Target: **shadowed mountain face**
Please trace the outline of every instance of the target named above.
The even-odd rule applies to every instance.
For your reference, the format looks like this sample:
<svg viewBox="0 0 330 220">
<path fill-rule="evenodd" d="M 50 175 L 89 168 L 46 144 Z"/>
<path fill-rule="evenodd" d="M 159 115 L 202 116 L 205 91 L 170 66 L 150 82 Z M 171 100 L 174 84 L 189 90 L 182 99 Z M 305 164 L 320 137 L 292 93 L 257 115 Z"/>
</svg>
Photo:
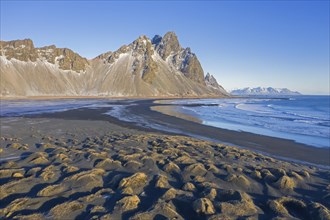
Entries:
<svg viewBox="0 0 330 220">
<path fill-rule="evenodd" d="M 201 96 L 205 97 L 214 96 L 227 96 L 228 94 L 209 73 L 204 79 L 204 72 L 195 54 L 191 52 L 190 48 L 182 48 L 175 33 L 169 32 L 162 37 L 157 35 L 151 40 L 145 36 L 141 36 L 130 44 L 120 47 L 117 51 L 104 53 L 89 61 L 71 50 L 66 48 L 57 48 L 53 45 L 39 48 L 35 48 L 31 40 L 0 41 L 0 72 L 1 76 L 0 87 L 0 96 L 7 96 L 120 96 L 191 96 Z"/>
</svg>

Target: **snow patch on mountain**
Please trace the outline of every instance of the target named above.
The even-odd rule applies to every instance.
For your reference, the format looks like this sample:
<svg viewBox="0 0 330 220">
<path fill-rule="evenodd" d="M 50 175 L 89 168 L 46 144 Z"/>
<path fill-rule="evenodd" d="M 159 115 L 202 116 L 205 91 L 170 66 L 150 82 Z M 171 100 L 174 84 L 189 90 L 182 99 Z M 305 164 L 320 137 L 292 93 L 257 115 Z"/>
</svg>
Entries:
<svg viewBox="0 0 330 220">
<path fill-rule="evenodd" d="M 252 88 L 248 87 L 246 88 L 241 89 L 237 89 L 230 91 L 231 95 L 244 96 L 279 96 L 296 95 L 300 95 L 302 94 L 296 91 L 292 91 L 286 88 L 280 88 L 264 87 L 260 87 Z"/>
</svg>

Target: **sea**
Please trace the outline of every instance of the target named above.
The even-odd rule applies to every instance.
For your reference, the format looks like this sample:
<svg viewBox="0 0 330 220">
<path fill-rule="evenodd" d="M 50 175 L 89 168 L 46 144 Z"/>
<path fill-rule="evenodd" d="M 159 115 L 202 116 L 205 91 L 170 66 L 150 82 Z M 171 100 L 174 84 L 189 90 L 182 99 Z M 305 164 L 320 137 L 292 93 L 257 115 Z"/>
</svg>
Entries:
<svg viewBox="0 0 330 220">
<path fill-rule="evenodd" d="M 179 112 L 196 118 L 206 125 L 230 130 L 250 132 L 257 134 L 293 140 L 297 142 L 317 147 L 330 147 L 330 96 L 293 96 L 291 97 L 254 97 L 242 98 L 220 99 L 195 99 L 177 100 L 171 101 L 171 104 L 177 104 L 175 110 Z"/>
</svg>

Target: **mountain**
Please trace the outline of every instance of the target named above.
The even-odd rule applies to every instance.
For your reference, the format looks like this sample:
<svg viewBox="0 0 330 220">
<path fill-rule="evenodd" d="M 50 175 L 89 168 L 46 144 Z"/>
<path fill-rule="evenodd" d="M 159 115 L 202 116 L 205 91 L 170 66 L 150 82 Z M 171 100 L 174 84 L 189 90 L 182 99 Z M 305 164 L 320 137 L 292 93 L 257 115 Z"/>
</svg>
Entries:
<svg viewBox="0 0 330 220">
<path fill-rule="evenodd" d="M 0 95 L 12 97 L 19 96 L 124 96 L 150 97 L 155 96 L 192 97 L 196 96 L 209 97 L 222 97 L 230 95 L 217 83 L 214 77 L 208 74 L 204 77 L 204 72 L 196 55 L 192 53 L 190 48 L 182 48 L 175 33 L 170 31 L 162 37 L 157 35 L 151 40 L 143 35 L 128 45 L 124 45 L 114 52 L 110 51 L 102 54 L 90 61 L 71 50 L 66 48 L 58 48 L 54 45 L 36 48 L 30 39 L 10 41 L 0 41 Z"/>
<path fill-rule="evenodd" d="M 266 88 L 259 87 L 255 88 L 251 88 L 247 87 L 248 88 L 233 90 L 231 91 L 231 95 L 244 96 L 278 96 L 297 95 L 302 95 L 298 92 L 289 90 L 290 89 L 284 88 L 274 88 L 270 87 Z"/>
<path fill-rule="evenodd" d="M 207 86 L 215 89 L 216 90 L 220 91 L 221 93 L 226 94 L 227 92 L 222 86 L 218 84 L 217 80 L 215 79 L 213 75 L 211 75 L 208 73 L 207 73 L 204 79 Z"/>
</svg>

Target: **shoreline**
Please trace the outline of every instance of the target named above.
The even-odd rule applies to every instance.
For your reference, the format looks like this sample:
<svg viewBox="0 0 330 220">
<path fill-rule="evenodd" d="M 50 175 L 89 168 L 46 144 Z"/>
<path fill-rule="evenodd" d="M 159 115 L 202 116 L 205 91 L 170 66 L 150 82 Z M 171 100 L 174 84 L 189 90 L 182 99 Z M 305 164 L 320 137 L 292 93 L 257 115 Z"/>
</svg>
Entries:
<svg viewBox="0 0 330 220">
<path fill-rule="evenodd" d="M 296 142 L 292 140 L 262 135 L 241 131 L 234 131 L 201 124 L 197 122 L 179 118 L 151 110 L 151 108 L 158 105 L 147 101 L 146 106 L 134 109 L 135 106 L 128 107 L 131 111 L 138 115 L 146 117 L 150 117 L 155 120 L 160 120 L 165 123 L 174 125 L 175 128 L 193 135 L 202 136 L 214 140 L 229 144 L 232 144 L 245 149 L 253 150 L 279 158 L 284 158 L 291 159 L 298 161 L 327 166 L 330 167 L 330 148 L 320 148 Z"/>
<path fill-rule="evenodd" d="M 155 103 L 153 99 L 148 100 L 136 100 L 132 103 L 136 104 L 128 107 L 127 103 L 117 103 L 115 104 L 125 105 L 129 115 L 133 115 L 144 119 L 147 124 L 158 124 L 168 128 L 167 130 L 142 126 L 132 122 L 123 121 L 110 115 L 104 114 L 113 108 L 110 107 L 106 108 L 91 109 L 85 108 L 70 110 L 64 112 L 46 113 L 38 115 L 24 116 L 35 118 L 54 118 L 74 120 L 96 120 L 107 121 L 126 128 L 134 129 L 149 132 L 190 136 L 198 138 L 202 137 L 206 140 L 211 140 L 234 145 L 243 149 L 249 149 L 276 158 L 294 161 L 312 165 L 318 165 L 330 167 L 329 161 L 330 149 L 323 148 L 319 148 L 295 142 L 291 140 L 267 136 L 250 133 L 241 131 L 241 132 L 208 126 L 191 121 L 164 114 L 150 109 L 161 104 Z M 182 133 L 173 132 L 173 131 L 182 131 Z"/>
<path fill-rule="evenodd" d="M 238 98 L 240 97 L 230 96 L 211 96 L 207 95 L 209 96 L 18 96 L 12 97 L 0 96 L 0 101 L 3 100 L 9 101 L 22 100 L 51 100 L 72 99 L 99 99 L 104 100 L 102 99 L 115 100 L 113 99 L 120 100 L 147 100 L 151 100 L 182 99 L 197 99 L 199 98 L 204 99 L 225 98 Z"/>
<path fill-rule="evenodd" d="M 45 219 L 49 218 L 62 219 L 156 219 L 160 216 L 164 219 L 189 219 L 194 220 L 205 219 L 229 219 L 233 218 L 272 219 L 279 217 L 293 219 L 330 218 L 330 200 L 329 182 L 330 170 L 317 166 L 311 166 L 266 155 L 251 148 L 242 148 L 215 141 L 209 141 L 190 135 L 173 132 L 174 127 L 186 126 L 185 130 L 198 129 L 200 134 L 205 128 L 188 121 L 181 125 L 176 118 L 153 112 L 149 107 L 154 104 L 149 100 L 143 100 L 131 105 L 124 101 L 116 101 L 117 105 L 127 105 L 123 111 L 114 107 L 84 108 L 46 114 L 12 117 L 1 117 L 0 157 L 0 218 L 35 219 Z M 142 123 L 125 122 L 105 114 L 112 109 L 118 113 L 125 113 L 121 117 L 144 119 Z M 168 129 L 163 130 L 147 127 L 151 123 L 157 123 Z M 220 140 L 223 133 L 210 127 Z M 234 137 L 241 139 L 241 134 L 233 132 Z M 177 122 L 168 128 L 171 119 Z"/>
</svg>

